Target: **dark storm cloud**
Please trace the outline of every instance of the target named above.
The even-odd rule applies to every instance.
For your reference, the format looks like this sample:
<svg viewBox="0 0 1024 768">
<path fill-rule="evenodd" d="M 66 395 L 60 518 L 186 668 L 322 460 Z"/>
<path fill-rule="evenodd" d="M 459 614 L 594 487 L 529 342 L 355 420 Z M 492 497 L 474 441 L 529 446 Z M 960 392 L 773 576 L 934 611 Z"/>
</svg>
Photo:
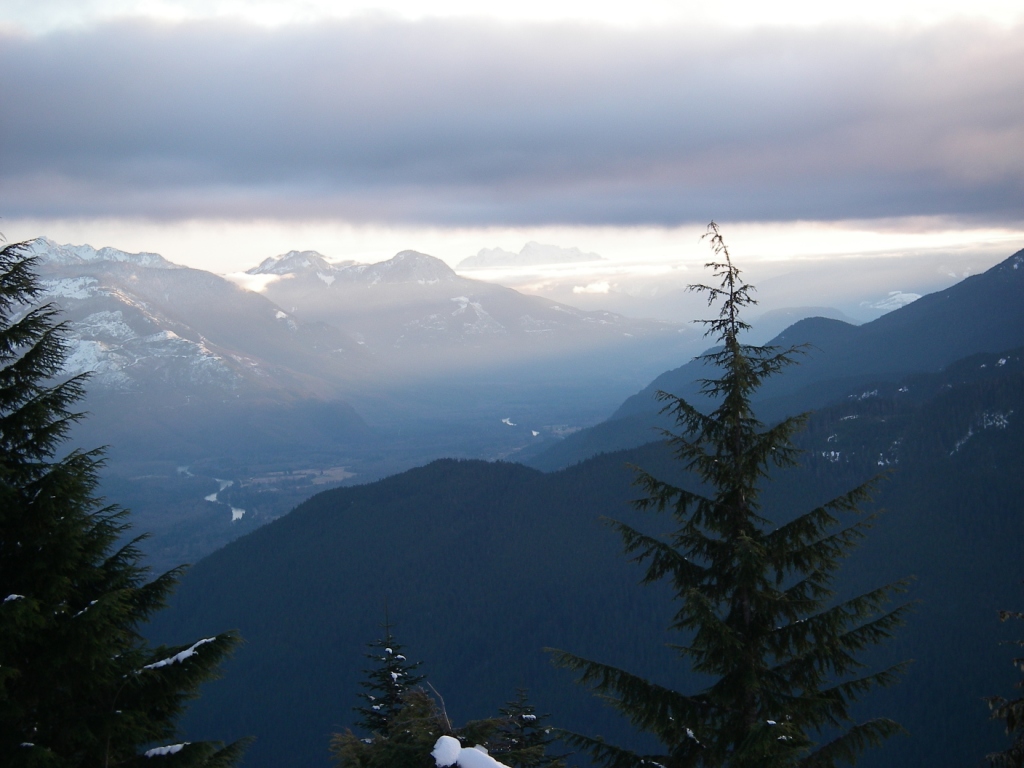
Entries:
<svg viewBox="0 0 1024 768">
<path fill-rule="evenodd" d="M 838 28 L 724 33 L 696 30 L 626 31 L 592 26 L 362 20 L 268 30 L 221 21 L 172 25 L 118 23 L 75 33 L 0 38 L 0 212 L 7 216 L 305 217 L 454 224 L 509 223 L 675 223 L 712 217 L 758 219 L 822 218 L 944 214 L 1019 220 L 1024 196 L 1024 42 L 1018 30 L 953 25 L 901 32 Z"/>
</svg>

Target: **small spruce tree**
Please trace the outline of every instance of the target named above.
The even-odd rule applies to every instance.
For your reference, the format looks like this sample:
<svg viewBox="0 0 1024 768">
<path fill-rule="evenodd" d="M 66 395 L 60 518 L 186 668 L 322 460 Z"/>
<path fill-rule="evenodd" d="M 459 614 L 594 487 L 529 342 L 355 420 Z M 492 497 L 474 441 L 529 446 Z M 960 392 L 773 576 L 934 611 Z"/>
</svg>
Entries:
<svg viewBox="0 0 1024 768">
<path fill-rule="evenodd" d="M 133 765 L 228 766 L 238 759 L 244 744 L 223 745 L 207 742 L 173 744 L 176 719 L 202 682 L 210 678 L 238 638 L 228 632 L 184 646 L 151 648 L 140 634 L 140 626 L 162 606 L 180 575 L 179 568 L 148 582 L 136 540 L 122 546 L 116 544 L 128 528 L 125 509 L 106 505 L 95 495 L 101 452 L 74 450 L 59 458 L 56 453 L 80 415 L 70 410 L 83 395 L 83 377 L 61 380 L 67 348 L 54 306 L 32 306 L 41 289 L 23 243 L 0 247 L 0 764 L 9 767 L 88 768 Z"/>
<path fill-rule="evenodd" d="M 500 762 L 512 768 L 565 768 L 564 755 L 552 755 L 547 752 L 555 742 L 554 729 L 547 722 L 549 715 L 537 713 L 535 708 L 529 701 L 526 690 L 519 688 L 515 698 L 500 709 L 499 727 L 489 740 L 490 751 Z"/>
<path fill-rule="evenodd" d="M 374 663 L 371 668 L 363 671 L 367 678 L 359 684 L 364 690 L 356 694 L 367 703 L 354 709 L 361 716 L 356 724 L 371 733 L 387 737 L 396 716 L 405 705 L 404 697 L 407 692 L 414 689 L 425 677 L 416 673 L 422 662 L 410 663 L 402 652 L 403 647 L 394 636 L 389 619 L 385 617 L 383 638 L 367 645 L 371 650 L 363 655 Z"/>
<path fill-rule="evenodd" d="M 438 738 L 443 735 L 451 735 L 451 728 L 443 714 L 432 697 L 421 688 L 414 688 L 403 692 L 401 702 L 388 725 L 388 737 L 375 732 L 372 737 L 359 738 L 350 730 L 333 735 L 330 745 L 331 757 L 340 768 L 434 768 L 434 762 L 430 754 Z"/>
<path fill-rule="evenodd" d="M 330 746 L 333 761 L 341 768 L 435 768 L 435 761 L 431 754 L 441 736 L 451 736 L 467 747 L 483 747 L 499 764 L 513 768 L 565 768 L 563 759 L 546 755 L 547 746 L 555 739 L 550 735 L 552 729 L 541 722 L 546 716 L 537 716 L 523 693 L 501 710 L 499 717 L 470 721 L 460 727 L 452 726 L 442 705 L 420 686 L 403 692 L 400 706 L 391 722 L 387 737 L 376 733 L 371 737 L 359 738 L 350 730 L 333 735 Z"/>
<path fill-rule="evenodd" d="M 857 515 L 872 486 L 870 482 L 777 526 L 761 511 L 760 486 L 773 469 L 795 465 L 797 452 L 790 439 L 806 420 L 802 415 L 767 428 L 756 419 L 750 398 L 763 381 L 792 363 L 799 350 L 744 345 L 742 310 L 755 302 L 732 260 L 714 221 L 707 231 L 716 259 L 707 265 L 719 280 L 718 286 L 690 286 L 708 295 L 709 307 L 720 301 L 718 317 L 702 322 L 720 346 L 700 358 L 719 374 L 702 382 L 702 393 L 711 399 L 713 410 L 706 414 L 681 398 L 662 392 L 658 394 L 679 430 L 666 433 L 675 456 L 700 490 L 683 488 L 639 470 L 637 483 L 646 494 L 635 505 L 642 510 L 669 511 L 676 529 L 662 538 L 613 521 L 634 561 L 645 564 L 644 583 L 669 580 L 679 606 L 669 627 L 688 638 L 677 650 L 695 671 L 714 680 L 698 693 L 682 693 L 611 666 L 555 650 L 554 661 L 580 673 L 580 681 L 606 696 L 639 729 L 653 733 L 663 747 L 663 753 L 643 756 L 587 736 L 569 733 L 569 743 L 589 751 L 598 762 L 613 768 L 641 766 L 732 768 L 833 767 L 838 760 L 853 763 L 864 749 L 901 730 L 895 722 L 882 718 L 854 722 L 849 705 L 869 689 L 894 683 L 902 665 L 867 674 L 856 655 L 890 636 L 907 608 L 887 609 L 891 597 L 906 587 L 902 581 L 835 603 L 831 586 L 840 561 L 864 535 L 872 519 L 861 516 L 844 527 L 839 518 Z"/>
</svg>

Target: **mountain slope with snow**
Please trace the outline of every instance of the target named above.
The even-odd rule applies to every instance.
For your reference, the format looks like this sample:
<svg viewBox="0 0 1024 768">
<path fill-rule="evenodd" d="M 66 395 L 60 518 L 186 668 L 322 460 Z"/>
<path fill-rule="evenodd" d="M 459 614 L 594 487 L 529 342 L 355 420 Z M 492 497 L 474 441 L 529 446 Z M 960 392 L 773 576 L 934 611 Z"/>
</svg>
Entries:
<svg viewBox="0 0 1024 768">
<path fill-rule="evenodd" d="M 277 279 L 267 281 L 263 292 L 270 300 L 306 319 L 324 322 L 351 332 L 378 358 L 402 370 L 436 370 L 453 366 L 472 368 L 492 363 L 533 358 L 544 359 L 567 353 L 604 349 L 610 354 L 642 346 L 668 360 L 695 344 L 696 333 L 682 324 L 630 319 L 610 312 L 585 311 L 498 285 L 462 277 L 437 258 L 408 249 L 379 264 L 330 263 L 321 255 L 312 251 L 292 252 L 267 260 L 247 272 L 251 276 L 272 275 Z"/>
<path fill-rule="evenodd" d="M 367 355 L 354 340 L 337 330 L 316 323 L 302 324 L 262 295 L 243 290 L 217 275 L 172 264 L 156 254 L 130 254 L 110 248 L 94 249 L 88 246 L 62 246 L 41 238 L 29 246 L 37 259 L 44 299 L 60 305 L 69 327 L 70 348 L 69 373 L 92 372 L 92 388 L 128 392 L 188 391 L 191 395 L 215 397 L 230 393 L 232 397 L 258 393 L 280 397 L 339 396 L 342 384 L 367 365 Z"/>
</svg>

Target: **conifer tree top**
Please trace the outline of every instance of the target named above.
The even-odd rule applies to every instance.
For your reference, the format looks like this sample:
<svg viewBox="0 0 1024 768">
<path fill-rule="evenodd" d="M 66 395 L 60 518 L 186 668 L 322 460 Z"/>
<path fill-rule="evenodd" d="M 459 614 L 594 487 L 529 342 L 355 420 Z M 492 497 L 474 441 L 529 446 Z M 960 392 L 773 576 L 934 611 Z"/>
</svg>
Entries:
<svg viewBox="0 0 1024 768">
<path fill-rule="evenodd" d="M 364 690 L 357 695 L 367 703 L 355 709 L 360 715 L 357 725 L 372 733 L 387 736 L 397 715 L 402 708 L 404 696 L 424 680 L 424 676 L 416 673 L 422 662 L 411 663 L 402 652 L 404 648 L 393 634 L 391 622 L 386 618 L 383 626 L 384 632 L 383 637 L 367 645 L 370 650 L 363 655 L 372 662 L 372 667 L 363 671 L 367 678 L 359 684 Z"/>
<path fill-rule="evenodd" d="M 676 528 L 666 536 L 651 536 L 621 522 L 610 521 L 623 537 L 626 552 L 645 568 L 644 583 L 666 580 L 674 587 L 677 608 L 668 627 L 684 638 L 675 648 L 689 668 L 714 680 L 705 688 L 690 695 L 611 666 L 556 650 L 555 662 L 580 672 L 580 681 L 606 697 L 640 729 L 654 733 L 666 752 L 642 756 L 590 737 L 572 733 L 570 742 L 589 751 L 600 763 L 617 768 L 642 765 L 771 768 L 834 766 L 837 761 L 854 762 L 863 750 L 900 730 L 890 719 L 854 722 L 848 706 L 873 687 L 894 683 L 902 665 L 867 673 L 856 655 L 889 637 L 907 609 L 886 607 L 892 596 L 906 586 L 901 581 L 837 603 L 831 586 L 840 562 L 865 534 L 872 520 L 858 511 L 874 483 L 868 482 L 804 514 L 761 510 L 761 483 L 775 472 L 795 464 L 798 452 L 790 440 L 806 419 L 801 415 L 767 427 L 757 420 L 750 398 L 763 381 L 794 362 L 801 349 L 743 345 L 742 309 L 756 302 L 733 262 L 717 225 L 712 221 L 706 234 L 717 259 L 706 264 L 720 282 L 715 286 L 692 286 L 720 308 L 717 317 L 702 321 L 719 346 L 701 357 L 718 376 L 700 381 L 702 392 L 712 399 L 713 411 L 705 414 L 680 397 L 662 391 L 658 395 L 678 427 L 665 437 L 690 480 L 678 486 L 639 469 L 636 482 L 644 494 L 635 504 L 640 509 L 671 514 Z M 817 739 L 830 730 L 839 734 L 822 744 Z"/>
</svg>

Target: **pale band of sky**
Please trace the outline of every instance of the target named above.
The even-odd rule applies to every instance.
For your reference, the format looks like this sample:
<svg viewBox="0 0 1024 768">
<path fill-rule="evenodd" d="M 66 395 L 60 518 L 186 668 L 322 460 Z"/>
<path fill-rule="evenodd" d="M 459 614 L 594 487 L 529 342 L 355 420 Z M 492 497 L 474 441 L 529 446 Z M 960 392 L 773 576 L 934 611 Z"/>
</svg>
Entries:
<svg viewBox="0 0 1024 768">
<path fill-rule="evenodd" d="M 12 242 L 44 235 L 58 242 L 113 247 L 130 252 L 155 251 L 176 263 L 224 274 L 244 271 L 271 257 L 292 250 L 316 250 L 332 261 L 353 260 L 369 264 L 384 260 L 405 249 L 417 250 L 440 258 L 453 267 L 485 247 L 517 252 L 530 240 L 597 253 L 608 262 L 599 265 L 603 274 L 657 274 L 678 269 L 698 268 L 708 259 L 707 245 L 699 240 L 705 226 L 653 227 L 540 226 L 536 227 L 434 227 L 359 225 L 333 221 L 215 220 L 200 219 L 170 222 L 108 219 L 58 220 L 0 219 L 0 231 Z M 972 250 L 991 251 L 994 263 L 1024 246 L 1024 227 L 964 227 L 954 220 L 919 218 L 829 222 L 722 222 L 733 251 L 747 263 L 754 262 L 871 257 Z M 594 265 L 553 265 L 531 270 L 539 276 L 566 276 L 591 272 Z M 497 281 L 523 271 L 494 269 L 471 274 Z"/>
<path fill-rule="evenodd" d="M 550 22 L 581 21 L 620 26 L 639 26 L 669 24 L 701 24 L 735 26 L 807 26 L 823 24 L 858 24 L 893 25 L 938 23 L 958 18 L 986 19 L 998 24 L 1015 25 L 1024 15 L 1024 9 L 1018 0 L 860 0 L 856 2 L 819 2 L 800 0 L 767 3 L 756 0 L 636 0 L 614 3 L 596 3 L 583 0 L 519 0 L 515 2 L 481 2 L 477 0 L 379 0 L 375 2 L 335 0 L 6 0 L 0 7 L 0 22 L 33 33 L 130 17 L 143 17 L 173 22 L 212 18 L 239 19 L 269 27 L 372 15 L 386 15 L 409 20 L 432 18 L 484 18 L 515 22 Z"/>
</svg>

